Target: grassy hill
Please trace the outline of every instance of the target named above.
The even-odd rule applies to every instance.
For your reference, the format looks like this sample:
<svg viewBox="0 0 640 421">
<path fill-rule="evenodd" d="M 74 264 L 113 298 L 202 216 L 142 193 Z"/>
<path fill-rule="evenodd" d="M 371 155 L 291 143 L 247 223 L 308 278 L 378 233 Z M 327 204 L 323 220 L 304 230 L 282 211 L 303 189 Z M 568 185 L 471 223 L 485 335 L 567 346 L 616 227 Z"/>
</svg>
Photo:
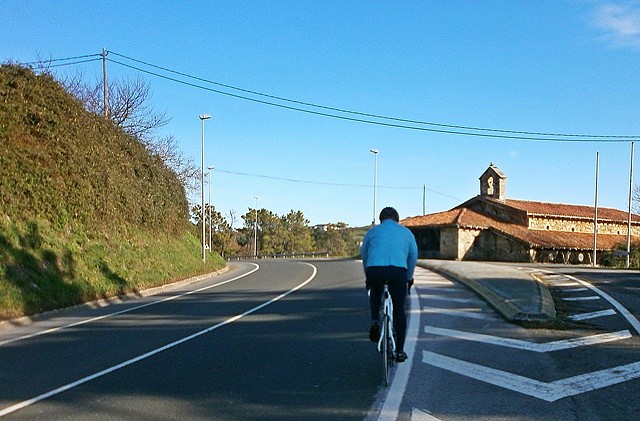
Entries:
<svg viewBox="0 0 640 421">
<path fill-rule="evenodd" d="M 31 70 L 13 65 L 1 65 L 0 70 L 0 320 L 134 291 L 224 267 L 223 259 L 210 257 L 206 266 L 201 261 L 197 231 L 188 220 L 188 204 L 183 187 L 177 177 L 159 158 L 152 156 L 142 144 L 103 118 L 88 112 L 50 76 L 34 74 Z"/>
</svg>

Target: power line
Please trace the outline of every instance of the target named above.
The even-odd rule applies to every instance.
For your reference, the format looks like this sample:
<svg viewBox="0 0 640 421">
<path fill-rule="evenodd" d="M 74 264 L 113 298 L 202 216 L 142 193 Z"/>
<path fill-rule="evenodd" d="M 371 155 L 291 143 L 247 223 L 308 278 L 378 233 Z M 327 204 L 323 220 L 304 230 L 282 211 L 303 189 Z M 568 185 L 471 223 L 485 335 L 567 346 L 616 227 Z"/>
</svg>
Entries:
<svg viewBox="0 0 640 421">
<path fill-rule="evenodd" d="M 346 187 L 353 188 L 351 187 L 364 188 L 373 188 L 373 185 L 360 184 L 338 183 L 305 180 L 271 176 L 256 174 L 234 171 L 224 170 L 216 168 L 216 173 L 221 173 L 244 176 L 289 182 L 316 185 Z M 377 186 L 378 188 L 394 190 L 418 190 L 422 191 L 424 187 L 389 186 L 383 186 Z M 456 200 L 461 200 L 461 199 L 427 188 L 427 191 Z"/>
<path fill-rule="evenodd" d="M 106 59 L 111 62 L 148 74 L 161 78 L 185 85 L 231 97 L 281 108 L 315 115 L 356 122 L 389 127 L 448 134 L 490 138 L 495 138 L 536 141 L 563 142 L 623 142 L 630 141 L 633 137 L 629 137 L 622 139 L 609 140 L 603 139 L 577 139 L 532 137 L 504 135 L 480 133 L 473 133 L 413 126 L 398 124 L 381 122 L 320 112 L 286 105 L 244 96 L 207 87 L 184 81 L 147 70 L 111 59 Z"/>
<path fill-rule="evenodd" d="M 341 113 L 397 122 L 461 130 L 466 130 L 506 134 L 523 135 L 527 136 L 485 135 L 481 133 L 460 132 L 453 130 L 436 130 L 398 124 L 388 124 L 367 120 L 338 116 L 331 114 L 315 112 L 294 107 L 288 107 L 270 102 L 258 100 L 239 95 L 235 95 L 215 90 L 213 92 L 220 93 L 242 99 L 258 102 L 269 105 L 336 118 L 343 118 L 348 120 L 372 124 L 386 125 L 386 126 L 443 133 L 462 135 L 538 141 L 555 141 L 559 142 L 576 141 L 606 142 L 617 141 L 629 141 L 633 139 L 640 139 L 640 136 L 614 135 L 570 134 L 496 129 L 438 123 L 407 119 L 391 117 L 320 105 L 308 102 L 294 100 L 237 87 L 183 73 L 111 51 L 108 51 L 112 54 L 150 67 L 198 81 L 207 83 L 237 91 L 289 103 Z M 115 63 L 129 67 L 133 69 L 178 82 L 187 83 L 151 72 L 110 59 Z M 208 89 L 202 86 L 186 83 L 191 86 Z M 546 136 L 552 136 L 557 138 L 550 138 Z"/>
<path fill-rule="evenodd" d="M 609 135 L 575 134 L 508 130 L 438 123 L 392 117 L 355 111 L 284 98 L 213 81 L 173 70 L 114 52 L 109 50 L 111 54 L 160 70 L 187 78 L 248 94 L 283 102 L 334 112 L 388 121 L 397 122 L 392 123 L 311 110 L 264 100 L 211 88 L 171 77 L 144 69 L 109 58 L 109 61 L 134 70 L 187 86 L 235 98 L 281 108 L 330 118 L 388 127 L 447 134 L 476 137 L 519 140 L 550 142 L 627 142 L 640 139 L 640 135 Z M 44 61 L 24 63 L 26 65 L 41 65 L 35 68 L 60 67 L 101 60 L 103 54 L 91 54 L 72 57 L 47 60 L 50 62 L 67 61 L 67 63 L 44 66 Z M 95 57 L 91 59 L 69 62 L 68 61 L 81 59 Z"/>
<path fill-rule="evenodd" d="M 101 58 L 101 54 L 90 54 L 88 55 L 84 55 L 72 57 L 53 59 L 54 58 L 49 59 L 45 59 L 38 61 L 33 62 L 21 63 L 20 64 L 28 66 L 32 66 L 35 65 L 40 67 L 38 68 L 47 67 L 44 63 L 56 62 L 61 61 L 66 61 L 82 59 L 93 57 L 97 57 L 96 60 Z M 95 60 L 85 60 L 79 61 L 72 63 L 61 64 L 57 66 L 69 65 L 87 62 Z"/>
<path fill-rule="evenodd" d="M 82 60 L 78 61 L 65 63 L 53 64 L 45 64 L 41 63 L 34 65 L 29 65 L 34 69 L 39 69 L 37 70 L 52 68 L 68 66 L 97 61 L 103 60 L 100 58 L 95 58 L 93 59 Z"/>
</svg>

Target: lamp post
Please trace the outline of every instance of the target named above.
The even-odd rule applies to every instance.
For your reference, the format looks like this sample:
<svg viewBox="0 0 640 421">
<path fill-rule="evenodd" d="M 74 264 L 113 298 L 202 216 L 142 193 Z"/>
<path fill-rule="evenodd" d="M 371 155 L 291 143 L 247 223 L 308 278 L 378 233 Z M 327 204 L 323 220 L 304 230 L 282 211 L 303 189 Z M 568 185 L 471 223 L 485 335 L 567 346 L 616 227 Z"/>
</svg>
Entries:
<svg viewBox="0 0 640 421">
<path fill-rule="evenodd" d="M 201 209 L 202 231 L 202 259 L 204 264 L 206 262 L 205 243 L 205 206 L 204 177 L 205 164 L 204 166 L 205 141 L 205 137 L 204 124 L 205 120 L 210 119 L 212 115 L 202 114 L 199 117 L 201 121 L 202 135 L 202 145 L 201 180 Z"/>
<path fill-rule="evenodd" d="M 208 180 L 209 188 L 208 197 L 209 211 L 209 250 L 211 253 L 212 249 L 212 214 L 211 205 L 212 207 L 211 200 L 211 174 L 214 167 L 206 167 L 209 171 L 209 182 Z"/>
<path fill-rule="evenodd" d="M 376 215 L 376 201 L 377 179 L 377 155 L 379 151 L 375 149 L 371 149 L 370 152 L 374 154 L 374 175 L 373 196 L 373 214 L 372 225 L 375 225 Z"/>
<path fill-rule="evenodd" d="M 256 201 L 255 213 L 254 230 L 254 256 L 256 259 L 258 254 L 257 251 L 257 230 L 258 210 L 258 198 L 259 197 L 255 196 L 254 197 Z"/>
</svg>

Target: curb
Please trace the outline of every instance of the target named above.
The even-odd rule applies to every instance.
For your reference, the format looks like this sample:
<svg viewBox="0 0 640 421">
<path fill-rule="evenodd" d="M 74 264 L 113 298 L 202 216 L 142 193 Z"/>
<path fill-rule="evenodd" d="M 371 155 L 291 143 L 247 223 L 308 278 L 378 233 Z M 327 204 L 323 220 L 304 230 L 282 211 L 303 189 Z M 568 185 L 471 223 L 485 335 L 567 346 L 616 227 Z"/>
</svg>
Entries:
<svg viewBox="0 0 640 421">
<path fill-rule="evenodd" d="M 100 299 L 71 306 L 17 318 L 0 321 L 0 331 L 9 329 L 18 326 L 27 326 L 35 322 L 48 319 L 69 311 L 85 308 L 90 309 L 100 308 L 115 304 L 155 295 L 164 291 L 201 281 L 212 276 L 217 276 L 230 270 L 228 265 L 215 272 L 200 275 L 163 285 L 121 295 L 109 298 Z"/>
<path fill-rule="evenodd" d="M 554 320 L 556 317 L 555 307 L 549 290 L 536 278 L 532 277 L 532 281 L 536 282 L 538 289 L 541 305 L 538 313 L 525 312 L 507 299 L 476 280 L 467 277 L 449 269 L 418 262 L 418 266 L 438 273 L 453 280 L 455 280 L 465 285 L 478 294 L 509 321 L 518 323 L 527 322 L 548 322 Z"/>
</svg>

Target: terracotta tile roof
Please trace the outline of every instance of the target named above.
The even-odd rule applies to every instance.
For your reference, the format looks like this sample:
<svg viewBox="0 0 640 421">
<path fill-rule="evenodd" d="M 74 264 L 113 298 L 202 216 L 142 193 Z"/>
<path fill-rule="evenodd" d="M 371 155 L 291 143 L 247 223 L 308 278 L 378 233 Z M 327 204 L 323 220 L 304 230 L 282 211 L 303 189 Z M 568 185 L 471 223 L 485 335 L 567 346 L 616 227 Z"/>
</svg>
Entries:
<svg viewBox="0 0 640 421">
<path fill-rule="evenodd" d="M 435 227 L 452 226 L 464 228 L 491 229 L 503 235 L 520 241 L 533 247 L 544 248 L 577 249 L 584 250 L 593 249 L 593 234 L 555 231 L 532 230 L 525 226 L 513 223 L 509 223 L 495 219 L 466 208 L 456 208 L 451 210 L 428 215 L 406 218 L 400 222 L 409 228 L 418 227 Z M 598 234 L 597 249 L 611 249 L 620 244 L 626 244 L 626 235 L 620 235 Z"/>
<path fill-rule="evenodd" d="M 543 216 L 557 216 L 571 218 L 584 218 L 593 219 L 595 214 L 594 206 L 576 205 L 561 204 L 544 202 L 538 202 L 508 199 L 501 203 L 503 203 L 508 206 L 528 213 L 530 215 Z M 621 221 L 628 221 L 628 213 L 617 209 L 601 207 L 598 207 L 598 220 Z M 632 214 L 632 222 L 640 222 L 640 215 Z M 494 202 L 500 202 L 492 200 Z"/>
<path fill-rule="evenodd" d="M 403 225 L 408 227 L 419 226 L 445 226 L 456 225 L 460 215 L 465 213 L 468 210 L 464 208 L 456 208 L 448 211 L 425 215 L 407 218 L 401 221 Z"/>
</svg>

